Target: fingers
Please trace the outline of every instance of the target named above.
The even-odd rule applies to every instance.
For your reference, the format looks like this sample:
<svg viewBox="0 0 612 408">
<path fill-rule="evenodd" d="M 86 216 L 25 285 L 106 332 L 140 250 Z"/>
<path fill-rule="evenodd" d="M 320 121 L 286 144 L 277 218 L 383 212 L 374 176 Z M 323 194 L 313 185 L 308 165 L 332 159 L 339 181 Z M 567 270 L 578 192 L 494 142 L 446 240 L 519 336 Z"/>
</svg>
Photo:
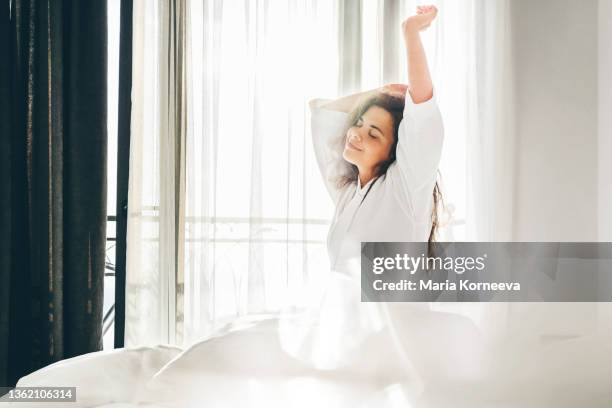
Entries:
<svg viewBox="0 0 612 408">
<path fill-rule="evenodd" d="M 381 92 L 386 94 L 400 98 L 404 98 L 408 87 L 408 85 L 402 84 L 387 84 L 381 88 Z"/>
<path fill-rule="evenodd" d="M 437 9 L 436 6 L 432 5 L 418 5 L 417 8 L 417 14 L 426 14 L 432 12 L 437 13 Z"/>
<path fill-rule="evenodd" d="M 434 5 L 418 5 L 416 14 L 409 17 L 402 23 L 402 28 L 404 33 L 417 31 L 422 31 L 428 28 L 433 20 L 436 18 L 438 10 Z"/>
<path fill-rule="evenodd" d="M 390 84 L 389 87 L 393 90 L 399 92 L 405 92 L 408 87 L 408 85 L 404 84 Z"/>
</svg>

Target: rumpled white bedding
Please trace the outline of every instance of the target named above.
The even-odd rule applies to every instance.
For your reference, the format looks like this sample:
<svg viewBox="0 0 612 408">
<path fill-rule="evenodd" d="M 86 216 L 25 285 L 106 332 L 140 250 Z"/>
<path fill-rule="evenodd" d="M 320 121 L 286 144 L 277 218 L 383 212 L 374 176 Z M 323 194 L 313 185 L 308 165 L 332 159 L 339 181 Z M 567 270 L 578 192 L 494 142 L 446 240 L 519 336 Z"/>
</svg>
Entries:
<svg viewBox="0 0 612 408">
<path fill-rule="evenodd" d="M 168 362 L 181 353 L 181 348 L 163 345 L 153 347 L 142 347 L 95 352 L 57 362 L 32 373 L 20 379 L 17 386 L 24 387 L 61 386 L 77 388 L 77 402 L 55 403 L 46 402 L 36 403 L 17 402 L 5 405 L 24 408 L 28 406 L 35 407 L 48 407 L 69 406 L 75 408 L 105 406 L 114 402 L 130 402 L 134 394 L 142 387 Z M 123 405 L 115 404 L 110 406 L 118 408 Z"/>
<path fill-rule="evenodd" d="M 31 403 L 28 407 L 102 407 L 106 408 L 161 407 L 426 407 L 607 407 L 612 406 L 612 337 L 610 331 L 595 331 L 578 336 L 529 342 L 517 334 L 498 339 L 479 355 L 473 355 L 474 348 L 443 346 L 478 341 L 478 331 L 469 319 L 458 315 L 427 312 L 423 316 L 410 350 L 414 376 L 383 342 L 388 334 L 373 337 L 349 363 L 335 369 L 319 370 L 285 353 L 279 342 L 279 319 L 275 317 L 243 318 L 215 335 L 184 350 L 164 345 L 97 352 L 58 362 L 22 378 L 17 386 L 77 386 L 77 403 Z M 480 359 L 478 366 L 486 369 L 469 373 L 472 358 Z M 7 406 L 26 407 L 22 402 Z"/>
</svg>

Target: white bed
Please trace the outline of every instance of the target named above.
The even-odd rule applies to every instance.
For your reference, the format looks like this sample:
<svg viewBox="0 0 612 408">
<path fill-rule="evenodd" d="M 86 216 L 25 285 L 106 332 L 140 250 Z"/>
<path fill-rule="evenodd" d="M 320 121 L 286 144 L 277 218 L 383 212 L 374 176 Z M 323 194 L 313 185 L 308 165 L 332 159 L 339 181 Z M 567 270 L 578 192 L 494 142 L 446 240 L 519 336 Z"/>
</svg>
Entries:
<svg viewBox="0 0 612 408">
<path fill-rule="evenodd" d="M 448 375 L 461 363 L 453 359 L 453 348 L 439 348 L 444 342 L 469 341 L 469 319 L 458 315 L 444 314 L 434 317 L 438 322 L 442 317 L 444 327 L 452 327 L 453 338 L 428 336 L 427 326 L 423 329 L 414 353 L 423 356 L 422 360 L 432 368 L 428 374 L 399 383 L 390 373 L 395 369 L 384 348 L 373 346 L 376 358 L 354 359 L 355 363 L 332 370 L 317 370 L 282 352 L 282 348 L 272 340 L 278 331 L 278 319 L 272 316 L 241 319 L 213 336 L 184 350 L 164 345 L 97 352 L 58 362 L 22 378 L 17 386 L 77 386 L 77 403 L 41 403 L 27 406 L 49 408 L 56 406 L 120 408 L 149 407 L 452 407 L 610 407 L 612 399 L 612 339 L 610 331 L 598 330 L 572 337 L 546 338 L 533 342 L 519 336 L 498 341 L 486 356 L 488 372 L 473 376 Z M 22 402 L 6 406 L 26 407 Z"/>
</svg>

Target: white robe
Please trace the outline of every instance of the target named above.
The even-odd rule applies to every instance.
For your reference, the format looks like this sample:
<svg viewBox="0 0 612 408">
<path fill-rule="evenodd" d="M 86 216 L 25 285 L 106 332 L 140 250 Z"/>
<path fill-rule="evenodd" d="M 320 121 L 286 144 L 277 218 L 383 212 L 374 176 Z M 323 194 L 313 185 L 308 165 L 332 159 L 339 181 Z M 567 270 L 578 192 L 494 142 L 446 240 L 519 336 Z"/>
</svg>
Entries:
<svg viewBox="0 0 612 408">
<path fill-rule="evenodd" d="M 327 242 L 331 271 L 324 291 L 318 302 L 318 307 L 311 310 L 312 318 L 292 322 L 283 333 L 304 333 L 291 341 L 283 341 L 284 347 L 292 355 L 321 369 L 335 369 L 352 365 L 361 356 L 373 356 L 373 350 L 386 350 L 374 360 L 388 372 L 395 371 L 396 375 L 414 377 L 414 371 L 404 353 L 406 344 L 398 337 L 396 315 L 402 315 L 402 323 L 408 323 L 406 307 L 374 303 L 361 302 L 360 271 L 361 242 L 408 241 L 427 242 L 432 224 L 433 193 L 443 141 L 443 127 L 435 93 L 427 102 L 415 104 L 407 92 L 403 116 L 399 125 L 396 158 L 385 174 L 370 181 L 362 187 L 359 180 L 339 187 L 337 180 L 350 172 L 350 164 L 342 157 L 345 136 L 349 126 L 349 114 L 320 107 L 327 100 L 317 99 L 311 102 L 311 130 L 315 155 L 327 189 L 336 207 Z M 428 308 L 426 304 L 406 306 L 418 314 Z M 378 369 L 361 367 L 376 377 Z"/>
<path fill-rule="evenodd" d="M 328 251 L 332 270 L 354 276 L 359 271 L 352 266 L 359 265 L 360 242 L 405 241 L 428 241 L 432 223 L 433 192 L 443 143 L 443 123 L 434 92 L 432 98 L 416 105 L 407 92 L 404 111 L 399 127 L 396 159 L 384 175 L 370 181 L 363 188 L 358 180 L 339 188 L 337 182 L 340 176 L 347 174 L 350 166 L 342 157 L 346 132 L 348 128 L 348 113 L 321 108 L 324 99 L 316 99 L 311 104 L 311 128 L 315 155 L 326 186 L 336 206 L 335 214 L 328 235 Z"/>
</svg>

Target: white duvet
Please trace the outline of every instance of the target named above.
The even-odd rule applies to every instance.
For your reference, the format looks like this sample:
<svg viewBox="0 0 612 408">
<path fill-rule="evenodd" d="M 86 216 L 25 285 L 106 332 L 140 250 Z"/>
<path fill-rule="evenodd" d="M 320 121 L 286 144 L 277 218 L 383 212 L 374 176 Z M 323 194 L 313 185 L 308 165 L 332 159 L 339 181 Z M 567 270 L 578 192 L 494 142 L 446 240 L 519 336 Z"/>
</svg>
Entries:
<svg viewBox="0 0 612 408">
<path fill-rule="evenodd" d="M 170 346 L 142 347 L 92 353 L 56 363 L 22 378 L 17 386 L 62 386 L 77 387 L 77 403 L 3 404 L 18 407 L 102 407 L 106 408 L 157 407 L 480 407 L 610 407 L 612 399 L 612 339 L 608 331 L 598 330 L 574 336 L 526 341 L 526 336 L 517 334 L 488 345 L 480 352 L 482 333 L 470 320 L 456 314 L 428 312 L 418 315 L 419 330 L 415 331 L 408 353 L 410 370 L 387 343 L 388 332 L 373 336 L 342 364 L 332 369 L 318 369 L 285 352 L 278 335 L 287 321 L 276 317 L 243 318 L 215 335 L 184 350 Z M 448 347 L 449 344 L 464 344 L 475 341 L 479 347 Z M 523 328 L 529 332 L 533 330 L 526 322 Z"/>
</svg>

